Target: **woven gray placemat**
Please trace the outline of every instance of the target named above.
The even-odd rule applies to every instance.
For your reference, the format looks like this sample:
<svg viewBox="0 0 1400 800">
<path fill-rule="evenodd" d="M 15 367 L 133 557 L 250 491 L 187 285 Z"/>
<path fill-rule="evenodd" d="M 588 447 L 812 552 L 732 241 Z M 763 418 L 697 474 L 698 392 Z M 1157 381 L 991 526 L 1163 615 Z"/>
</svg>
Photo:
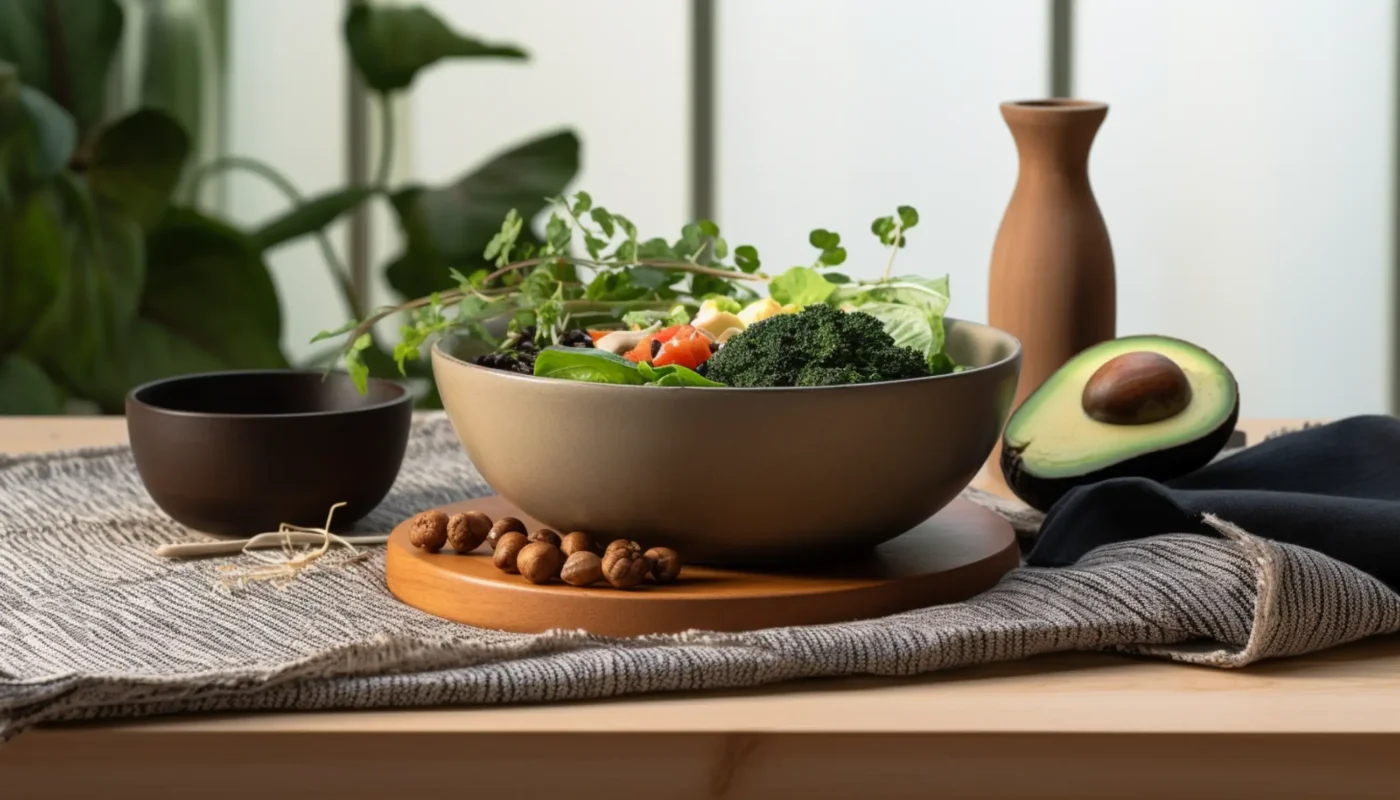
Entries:
<svg viewBox="0 0 1400 800">
<path fill-rule="evenodd" d="M 0 741 L 36 723 L 182 712 L 400 707 L 451 704 L 544 702 L 635 693 L 752 686 L 807 677 L 863 674 L 904 675 L 1065 650 L 1115 650 L 1225 668 L 1313 650 L 1400 628 L 1400 597 L 1368 575 L 1309 550 L 1267 541 L 1216 520 L 1221 536 L 1171 535 L 1099 548 L 1072 568 L 1015 570 L 991 591 L 966 602 L 858 622 L 727 634 L 701 632 L 620 640 L 565 630 L 528 636 L 476 629 L 432 617 L 396 602 L 384 587 L 382 547 L 362 563 L 316 568 L 284 589 L 257 583 L 229 595 L 214 590 L 220 566 L 238 557 L 172 563 L 150 554 L 156 545 L 190 538 L 154 506 L 137 478 L 127 447 L 0 457 Z M 383 531 L 418 510 L 488 492 L 441 414 L 417 419 L 404 467 L 391 496 L 360 528 Z M 974 491 L 972 499 L 1013 511 Z M 1019 524 L 1034 526 L 1035 515 L 1022 515 Z"/>
</svg>

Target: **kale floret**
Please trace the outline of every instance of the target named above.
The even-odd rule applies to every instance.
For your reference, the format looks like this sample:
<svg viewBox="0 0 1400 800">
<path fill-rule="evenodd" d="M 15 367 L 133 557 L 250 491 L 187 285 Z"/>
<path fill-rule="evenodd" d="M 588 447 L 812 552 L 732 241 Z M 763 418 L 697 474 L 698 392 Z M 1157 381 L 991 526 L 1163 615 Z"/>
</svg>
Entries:
<svg viewBox="0 0 1400 800">
<path fill-rule="evenodd" d="M 898 347 L 877 318 L 861 312 L 844 312 L 818 303 L 797 314 L 782 314 L 760 321 L 732 339 L 707 362 L 707 377 L 730 386 L 741 387 L 824 386 L 877 382 L 927 376 L 930 372 L 924 358 L 912 348 Z"/>
</svg>

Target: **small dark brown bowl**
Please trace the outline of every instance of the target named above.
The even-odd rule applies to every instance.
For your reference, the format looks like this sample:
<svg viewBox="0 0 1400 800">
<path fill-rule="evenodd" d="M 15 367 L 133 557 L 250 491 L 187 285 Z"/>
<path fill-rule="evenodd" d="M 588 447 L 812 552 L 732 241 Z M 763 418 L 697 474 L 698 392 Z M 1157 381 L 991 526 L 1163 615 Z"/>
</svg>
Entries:
<svg viewBox="0 0 1400 800">
<path fill-rule="evenodd" d="M 152 382 L 133 389 L 126 399 L 127 428 L 140 479 L 159 507 L 178 522 L 200 532 L 241 536 L 276 530 L 280 523 L 320 527 L 333 503 L 348 503 L 335 512 L 333 527 L 342 529 L 365 516 L 384 499 L 399 472 L 406 448 L 412 411 L 412 396 L 406 388 L 390 381 L 371 379 L 367 395 L 361 395 L 346 375 L 295 371 L 244 371 L 194 374 Z"/>
</svg>

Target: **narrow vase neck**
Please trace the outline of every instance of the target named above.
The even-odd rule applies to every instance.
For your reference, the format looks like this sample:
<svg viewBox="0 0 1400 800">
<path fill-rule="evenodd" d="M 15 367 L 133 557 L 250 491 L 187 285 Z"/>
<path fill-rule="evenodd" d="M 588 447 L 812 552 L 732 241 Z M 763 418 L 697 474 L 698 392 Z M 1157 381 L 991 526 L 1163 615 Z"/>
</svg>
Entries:
<svg viewBox="0 0 1400 800">
<path fill-rule="evenodd" d="M 1108 111 L 1106 104 L 1072 100 L 1042 100 L 1004 103 L 1000 109 L 1016 144 L 1022 171 L 1054 171 L 1070 176 L 1087 175 L 1088 158 L 1095 136 Z"/>
</svg>

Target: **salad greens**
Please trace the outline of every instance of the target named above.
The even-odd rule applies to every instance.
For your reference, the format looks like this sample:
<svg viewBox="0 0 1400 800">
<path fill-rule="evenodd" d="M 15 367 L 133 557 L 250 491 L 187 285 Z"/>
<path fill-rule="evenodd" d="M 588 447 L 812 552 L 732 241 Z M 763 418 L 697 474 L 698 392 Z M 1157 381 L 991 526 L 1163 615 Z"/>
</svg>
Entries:
<svg viewBox="0 0 1400 800">
<path fill-rule="evenodd" d="M 688 324 L 703 307 L 733 314 L 761 299 L 764 285 L 777 313 L 792 313 L 817 305 L 864 311 L 879 320 L 898 345 L 916 349 L 936 375 L 956 367 L 944 351 L 943 316 L 949 301 L 947 277 L 892 276 L 895 256 L 907 243 L 907 232 L 919 223 L 915 209 L 899 205 L 895 214 L 874 220 L 870 229 L 890 251 L 881 279 L 861 282 L 832 270 L 848 259 L 839 233 L 818 228 L 808 236 L 817 254 L 811 263 L 766 275 L 757 248 L 748 244 L 731 248 L 715 222 L 703 219 L 683 226 L 677 239 L 644 238 L 630 219 L 595 203 L 589 194 L 580 191 L 569 197 L 548 198 L 552 211 L 540 236 L 515 209 L 509 212 L 483 252 L 496 268 L 449 272 L 457 286 L 374 313 L 314 339 L 345 336 L 344 363 L 353 380 L 365 392 L 375 325 L 393 314 L 406 314 L 393 355 L 401 374 L 434 338 L 449 333 L 479 340 L 495 353 L 510 353 L 526 336 L 539 353 L 534 374 L 584 376 L 604 382 L 668 385 L 714 385 L 690 369 L 653 368 L 650 378 L 629 361 L 626 367 L 593 352 L 551 352 L 569 330 L 607 331 Z"/>
<path fill-rule="evenodd" d="M 586 382 L 629 385 L 720 387 L 725 385 L 707 379 L 690 369 L 679 365 L 656 367 L 644 362 L 634 363 L 620 356 L 605 351 L 553 345 L 541 350 L 535 359 L 535 376 Z"/>
<path fill-rule="evenodd" d="M 638 369 L 636 364 L 606 351 L 556 346 L 545 347 L 536 357 L 534 372 L 536 376 L 578 381 L 600 383 L 642 385 L 648 382 Z"/>
</svg>

